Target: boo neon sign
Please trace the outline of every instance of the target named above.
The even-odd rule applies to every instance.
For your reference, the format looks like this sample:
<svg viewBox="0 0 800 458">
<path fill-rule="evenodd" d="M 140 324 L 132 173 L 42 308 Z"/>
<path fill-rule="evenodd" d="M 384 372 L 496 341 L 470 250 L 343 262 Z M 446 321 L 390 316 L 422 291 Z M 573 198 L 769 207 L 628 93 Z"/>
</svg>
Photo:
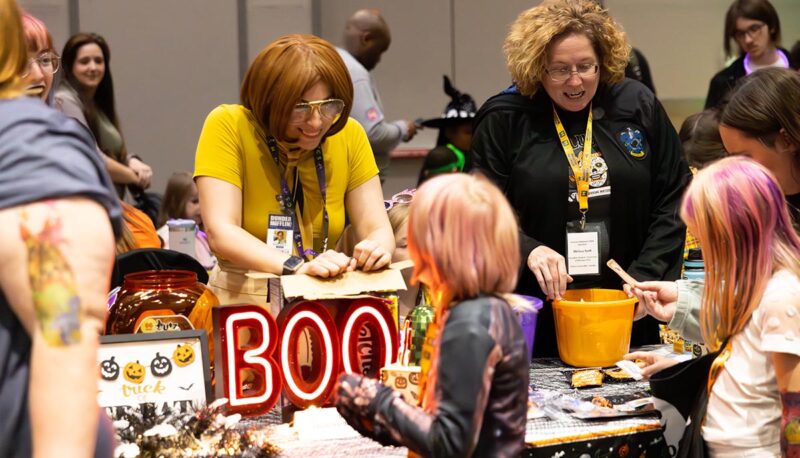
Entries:
<svg viewBox="0 0 800 458">
<path fill-rule="evenodd" d="M 276 319 L 265 309 L 256 305 L 238 304 L 214 308 L 215 356 L 215 376 L 218 393 L 229 399 L 230 411 L 244 415 L 260 415 L 270 411 L 277 402 L 282 389 L 291 403 L 301 408 L 324 405 L 331 397 L 339 374 L 345 372 L 376 376 L 378 369 L 395 361 L 397 349 L 397 330 L 392 315 L 382 301 L 375 299 L 359 299 L 348 304 L 343 313 L 338 312 L 336 306 L 315 302 L 300 302 L 285 308 Z"/>
</svg>

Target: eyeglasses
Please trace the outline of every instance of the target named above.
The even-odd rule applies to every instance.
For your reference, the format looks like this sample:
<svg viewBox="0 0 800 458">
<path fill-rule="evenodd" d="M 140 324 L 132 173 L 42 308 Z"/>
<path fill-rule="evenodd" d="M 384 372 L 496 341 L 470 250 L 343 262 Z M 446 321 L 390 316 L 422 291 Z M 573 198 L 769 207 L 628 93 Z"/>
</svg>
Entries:
<svg viewBox="0 0 800 458">
<path fill-rule="evenodd" d="M 744 40 L 745 36 L 752 38 L 767 24 L 763 23 L 758 23 L 751 26 L 744 30 L 734 30 L 733 37 L 738 41 Z"/>
<path fill-rule="evenodd" d="M 599 67 L 596 63 L 585 63 L 575 66 L 576 70 L 572 70 L 570 67 L 562 66 L 554 67 L 544 70 L 554 82 L 565 82 L 571 77 L 573 73 L 577 73 L 582 78 L 587 78 L 597 74 Z"/>
<path fill-rule="evenodd" d="M 33 68 L 33 64 L 36 63 L 44 74 L 54 74 L 60 69 L 60 59 L 57 55 L 47 52 L 41 54 L 36 57 L 29 58 L 25 71 L 21 76 L 26 77 L 30 74 Z"/>
<path fill-rule="evenodd" d="M 416 189 L 406 189 L 392 196 L 393 197 L 389 200 L 384 201 L 385 210 L 387 211 L 391 209 L 397 205 L 404 205 L 409 204 L 412 202 Z"/>
<path fill-rule="evenodd" d="M 291 122 L 302 122 L 310 119 L 314 111 L 318 110 L 322 118 L 331 119 L 340 114 L 341 114 L 344 108 L 344 102 L 339 99 L 329 99 L 327 100 L 309 102 L 302 102 L 295 105 L 292 112 L 291 117 Z"/>
</svg>

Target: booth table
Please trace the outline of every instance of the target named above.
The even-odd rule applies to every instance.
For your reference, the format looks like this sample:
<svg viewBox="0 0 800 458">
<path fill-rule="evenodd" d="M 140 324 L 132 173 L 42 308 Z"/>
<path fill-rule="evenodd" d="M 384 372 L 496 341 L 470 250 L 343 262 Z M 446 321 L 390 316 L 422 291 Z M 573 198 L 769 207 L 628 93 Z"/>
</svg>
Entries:
<svg viewBox="0 0 800 458">
<path fill-rule="evenodd" d="M 556 420 L 548 418 L 529 419 L 526 428 L 526 457 L 637 457 L 642 456 L 655 457 L 670 456 L 663 438 L 658 414 L 654 412 L 643 416 L 588 421 L 567 417 Z M 313 456 L 338 457 L 380 457 L 407 456 L 408 451 L 401 447 L 384 447 L 368 438 L 354 437 L 340 439 L 300 440 L 296 431 L 287 424 L 280 424 L 280 415 L 274 412 L 245 422 L 247 426 L 265 427 L 270 429 L 269 440 L 283 450 L 282 456 L 307 458 Z M 612 399 L 616 396 L 625 396 L 645 391 L 649 388 L 647 382 L 605 383 L 602 387 L 577 390 L 570 387 L 566 373 L 571 369 L 557 358 L 544 358 L 532 360 L 529 376 L 530 383 L 536 388 L 556 391 L 583 399 L 597 395 Z M 656 347 L 647 347 L 642 350 L 651 350 Z"/>
</svg>

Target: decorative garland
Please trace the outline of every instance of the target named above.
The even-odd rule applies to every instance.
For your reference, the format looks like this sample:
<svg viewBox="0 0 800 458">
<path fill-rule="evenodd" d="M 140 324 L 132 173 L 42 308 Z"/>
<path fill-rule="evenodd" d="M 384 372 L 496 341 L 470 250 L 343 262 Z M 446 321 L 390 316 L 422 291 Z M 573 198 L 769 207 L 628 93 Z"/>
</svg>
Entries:
<svg viewBox="0 0 800 458">
<path fill-rule="evenodd" d="M 168 406 L 158 407 L 151 404 L 144 404 L 138 407 L 114 408 L 117 445 L 114 454 L 117 458 L 143 457 L 162 458 L 234 456 L 252 458 L 274 458 L 280 453 L 280 449 L 268 441 L 266 433 L 255 429 L 245 430 L 238 424 L 242 415 L 224 416 L 220 410 L 229 401 L 223 398 L 195 412 L 181 412 Z"/>
</svg>

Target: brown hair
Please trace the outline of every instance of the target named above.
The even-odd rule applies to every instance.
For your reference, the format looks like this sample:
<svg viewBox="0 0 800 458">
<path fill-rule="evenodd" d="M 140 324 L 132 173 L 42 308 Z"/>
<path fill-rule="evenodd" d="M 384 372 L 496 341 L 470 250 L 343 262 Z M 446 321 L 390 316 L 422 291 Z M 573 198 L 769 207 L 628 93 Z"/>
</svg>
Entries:
<svg viewBox="0 0 800 458">
<path fill-rule="evenodd" d="M 20 76 L 23 72 L 27 63 L 27 51 L 19 9 L 15 0 L 0 0 L 0 99 L 13 98 L 23 93 L 23 82 Z"/>
<path fill-rule="evenodd" d="M 709 109 L 689 116 L 685 119 L 679 131 L 679 136 L 684 152 L 685 157 L 690 166 L 700 169 L 709 163 L 726 156 L 727 154 L 724 148 L 719 131 L 720 114 L 718 109 Z"/>
<path fill-rule="evenodd" d="M 251 111 L 262 129 L 280 141 L 290 143 L 297 140 L 286 137 L 286 131 L 294 105 L 301 101 L 303 93 L 320 81 L 328 85 L 331 92 L 330 97 L 343 100 L 345 105 L 344 110 L 328 131 L 326 137 L 339 132 L 347 123 L 353 99 L 353 85 L 347 68 L 336 50 L 330 43 L 316 36 L 295 34 L 284 36 L 274 41 L 258 54 L 251 64 L 242 84 L 240 96 L 242 105 Z"/>
<path fill-rule="evenodd" d="M 629 60 L 630 48 L 625 35 L 621 28 L 607 13 L 602 7 L 592 0 L 560 0 L 545 2 L 521 13 L 511 26 L 503 47 L 507 61 L 507 67 L 521 94 L 527 96 L 532 96 L 537 92 L 545 75 L 551 44 L 561 37 L 575 33 L 587 36 L 593 44 L 595 52 L 599 58 L 600 76 L 601 81 L 610 84 L 621 81 L 624 77 L 624 72 Z"/>
<path fill-rule="evenodd" d="M 88 125 L 98 142 L 101 137 L 97 123 L 95 109 L 100 109 L 116 128 L 123 139 L 123 148 L 116 160 L 123 163 L 127 163 L 127 153 L 115 106 L 114 90 L 110 64 L 110 49 L 105 39 L 100 35 L 93 33 L 78 33 L 70 38 L 64 46 L 62 53 L 62 63 L 66 81 L 72 88 L 77 90 L 79 96 L 83 98 L 80 84 L 73 73 L 74 64 L 80 48 L 88 44 L 96 44 L 101 50 L 105 64 L 104 74 L 94 95 L 94 104 L 83 102 L 83 109 Z"/>
<path fill-rule="evenodd" d="M 159 211 L 156 227 L 160 227 L 164 225 L 169 218 L 184 218 L 184 212 L 187 202 L 191 196 L 193 181 L 192 173 L 185 171 L 179 171 L 172 174 L 167 183 L 163 197 L 163 201 Z"/>
<path fill-rule="evenodd" d="M 749 137 L 758 139 L 771 148 L 782 128 L 794 145 L 800 148 L 800 106 L 797 102 L 800 98 L 800 74 L 794 70 L 774 67 L 759 70 L 741 79 L 739 84 L 724 108 L 720 120 L 721 124 L 741 131 Z M 796 151 L 796 160 L 800 155 L 800 151 Z"/>
<path fill-rule="evenodd" d="M 760 21 L 766 24 L 769 30 L 770 38 L 771 42 L 776 45 L 780 42 L 781 35 L 779 18 L 777 12 L 771 3 L 767 0 L 735 0 L 727 10 L 724 29 L 724 48 L 727 55 L 731 55 L 731 40 L 735 40 L 734 35 L 736 31 L 736 23 L 739 18 L 743 18 Z M 744 54 L 743 53 L 740 47 L 740 54 Z"/>
</svg>

